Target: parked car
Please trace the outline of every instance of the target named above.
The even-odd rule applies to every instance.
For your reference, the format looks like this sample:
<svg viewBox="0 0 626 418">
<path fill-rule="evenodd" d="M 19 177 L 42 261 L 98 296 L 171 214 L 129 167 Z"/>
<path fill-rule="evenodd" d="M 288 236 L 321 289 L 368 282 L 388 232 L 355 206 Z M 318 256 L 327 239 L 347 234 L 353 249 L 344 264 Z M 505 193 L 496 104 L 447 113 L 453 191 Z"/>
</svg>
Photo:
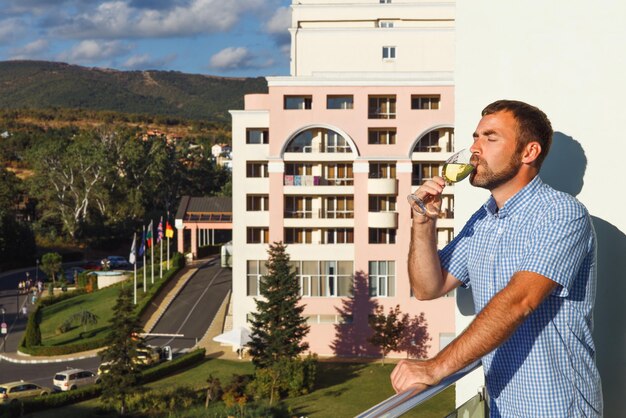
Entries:
<svg viewBox="0 0 626 418">
<path fill-rule="evenodd" d="M 120 256 L 109 256 L 107 257 L 101 261 L 102 266 L 104 267 L 108 265 L 108 268 L 113 268 L 126 267 L 130 265 L 130 264 L 124 257 Z"/>
<path fill-rule="evenodd" d="M 100 383 L 100 378 L 93 372 L 87 370 L 77 369 L 70 369 L 56 373 L 53 379 L 53 389 L 56 391 L 65 391 L 77 389 L 82 386 Z"/>
<path fill-rule="evenodd" d="M 20 381 L 13 382 L 0 384 L 0 404 L 16 402 L 20 399 L 28 398 L 47 395 L 50 393 L 50 389 L 38 385 L 30 382 Z"/>
<path fill-rule="evenodd" d="M 96 271 L 100 271 L 102 269 L 102 265 L 100 260 L 96 261 L 92 260 L 93 261 L 88 261 L 83 264 L 83 268 L 86 270 Z"/>
<path fill-rule="evenodd" d="M 162 351 L 160 347 L 154 347 L 149 346 L 145 347 L 137 348 L 137 356 L 134 360 L 135 364 L 146 366 L 150 366 L 160 362 L 162 359 L 161 353 Z"/>
</svg>

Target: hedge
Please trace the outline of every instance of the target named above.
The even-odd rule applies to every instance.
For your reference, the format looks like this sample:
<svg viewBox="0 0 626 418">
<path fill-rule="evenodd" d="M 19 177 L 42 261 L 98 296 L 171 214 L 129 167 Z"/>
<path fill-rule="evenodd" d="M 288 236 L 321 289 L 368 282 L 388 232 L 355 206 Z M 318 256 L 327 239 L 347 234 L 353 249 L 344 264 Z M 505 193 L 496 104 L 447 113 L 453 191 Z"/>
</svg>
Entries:
<svg viewBox="0 0 626 418">
<path fill-rule="evenodd" d="M 100 396 L 102 389 L 101 385 L 92 385 L 75 390 L 56 393 L 45 396 L 32 399 L 28 399 L 18 403 L 0 406 L 0 416 L 10 418 L 21 416 L 22 412 L 26 414 L 63 406 L 92 399 Z M 141 382 L 145 383 L 156 380 L 176 373 L 192 365 L 200 363 L 205 357 L 205 349 L 199 349 L 182 355 L 171 361 L 162 363 L 154 367 L 143 370 L 141 374 Z"/>
<path fill-rule="evenodd" d="M 60 346 L 49 346 L 33 345 L 32 342 L 37 340 L 27 341 L 26 336 L 30 336 L 35 339 L 39 332 L 40 314 L 40 309 L 70 298 L 86 293 L 86 289 L 77 289 L 70 292 L 64 292 L 60 294 L 44 298 L 39 301 L 35 309 L 34 313 L 30 315 L 25 332 L 25 336 L 20 345 L 20 351 L 26 354 L 37 356 L 49 356 L 62 355 L 91 350 L 104 347 L 107 343 L 106 338 L 99 339 L 88 342 L 72 344 Z M 163 278 L 148 290 L 147 294 L 139 303 L 136 308 L 135 312 L 139 317 L 145 311 L 153 299 L 160 291 L 178 272 L 184 265 L 184 258 L 182 254 L 175 252 L 171 260 L 170 269 L 166 271 Z"/>
</svg>

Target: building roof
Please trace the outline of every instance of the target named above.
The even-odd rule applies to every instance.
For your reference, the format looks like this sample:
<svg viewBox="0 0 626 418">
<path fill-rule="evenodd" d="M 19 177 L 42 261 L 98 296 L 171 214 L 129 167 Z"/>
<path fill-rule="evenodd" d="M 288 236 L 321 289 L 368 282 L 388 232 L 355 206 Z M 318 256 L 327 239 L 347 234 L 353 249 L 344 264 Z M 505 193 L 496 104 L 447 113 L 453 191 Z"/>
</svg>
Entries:
<svg viewBox="0 0 626 418">
<path fill-rule="evenodd" d="M 216 215 L 221 216 L 229 220 L 224 219 L 221 221 L 232 221 L 232 197 L 199 197 L 183 196 L 180 203 L 176 214 L 176 218 L 185 221 L 207 221 L 211 220 L 216 221 Z"/>
</svg>

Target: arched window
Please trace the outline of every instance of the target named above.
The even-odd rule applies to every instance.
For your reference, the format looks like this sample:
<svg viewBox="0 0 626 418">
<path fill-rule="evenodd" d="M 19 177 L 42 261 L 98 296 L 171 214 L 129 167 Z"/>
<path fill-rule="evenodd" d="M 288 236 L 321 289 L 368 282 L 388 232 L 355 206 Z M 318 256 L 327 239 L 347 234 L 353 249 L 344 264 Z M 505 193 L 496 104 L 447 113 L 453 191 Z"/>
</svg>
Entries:
<svg viewBox="0 0 626 418">
<path fill-rule="evenodd" d="M 292 139 L 286 148 L 285 152 L 302 153 L 351 153 L 352 150 L 347 140 L 340 134 L 330 129 L 324 128 L 312 128 L 299 133 Z"/>
</svg>

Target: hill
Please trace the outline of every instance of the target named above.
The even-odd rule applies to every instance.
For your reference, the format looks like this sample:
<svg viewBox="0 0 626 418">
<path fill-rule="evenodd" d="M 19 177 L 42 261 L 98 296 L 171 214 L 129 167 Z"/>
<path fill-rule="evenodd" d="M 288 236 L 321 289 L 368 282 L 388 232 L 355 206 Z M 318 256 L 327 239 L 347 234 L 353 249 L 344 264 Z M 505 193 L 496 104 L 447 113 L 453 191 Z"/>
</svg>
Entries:
<svg viewBox="0 0 626 418">
<path fill-rule="evenodd" d="M 0 108 L 9 109 L 29 108 L 34 109 L 43 109 L 52 107 L 112 111 L 124 113 L 161 115 L 189 119 L 201 119 L 221 122 L 230 121 L 229 109 L 243 109 L 243 95 L 250 93 L 267 93 L 267 84 L 264 78 L 228 78 L 168 71 L 121 71 L 109 69 L 85 67 L 56 62 L 34 61 L 0 61 Z"/>
</svg>

